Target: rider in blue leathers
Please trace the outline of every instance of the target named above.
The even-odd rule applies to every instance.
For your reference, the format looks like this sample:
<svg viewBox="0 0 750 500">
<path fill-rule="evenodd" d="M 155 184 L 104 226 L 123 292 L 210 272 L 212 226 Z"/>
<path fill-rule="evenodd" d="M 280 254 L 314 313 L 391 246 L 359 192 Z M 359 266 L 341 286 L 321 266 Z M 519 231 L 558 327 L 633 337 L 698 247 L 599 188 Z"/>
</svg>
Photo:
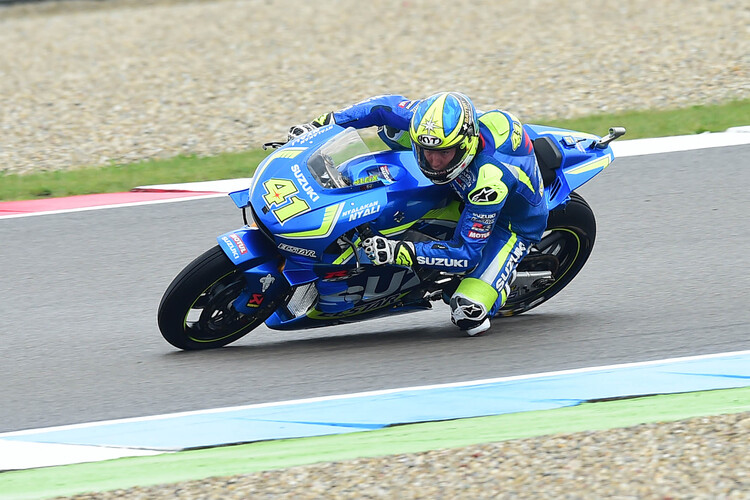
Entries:
<svg viewBox="0 0 750 500">
<path fill-rule="evenodd" d="M 373 126 L 380 127 L 379 134 L 389 147 L 396 149 L 411 148 L 424 175 L 436 184 L 451 183 L 463 206 L 452 240 L 414 243 L 373 236 L 361 242 L 365 252 L 374 264 L 420 265 L 463 275 L 461 282 L 449 300 L 452 322 L 470 335 L 482 333 L 490 327 L 489 319 L 505 304 L 515 269 L 534 243 L 539 241 L 546 226 L 548 210 L 544 200 L 542 179 L 530 139 L 516 117 L 504 111 L 494 110 L 478 114 L 469 98 L 459 92 L 441 92 L 422 100 L 411 100 L 395 95 L 376 96 L 339 111 L 324 114 L 309 124 L 298 125 L 289 129 L 291 138 L 314 128 L 331 123 L 358 129 Z"/>
</svg>

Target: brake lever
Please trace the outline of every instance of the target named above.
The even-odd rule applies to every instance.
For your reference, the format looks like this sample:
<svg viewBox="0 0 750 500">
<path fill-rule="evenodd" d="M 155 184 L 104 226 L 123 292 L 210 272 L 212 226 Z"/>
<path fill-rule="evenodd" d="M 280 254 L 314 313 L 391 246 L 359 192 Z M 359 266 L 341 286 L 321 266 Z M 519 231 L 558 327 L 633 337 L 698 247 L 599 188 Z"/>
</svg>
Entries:
<svg viewBox="0 0 750 500">
<path fill-rule="evenodd" d="M 276 149 L 286 144 L 288 142 L 286 141 L 273 141 L 262 144 L 262 148 L 263 150 L 274 149 Z"/>
</svg>

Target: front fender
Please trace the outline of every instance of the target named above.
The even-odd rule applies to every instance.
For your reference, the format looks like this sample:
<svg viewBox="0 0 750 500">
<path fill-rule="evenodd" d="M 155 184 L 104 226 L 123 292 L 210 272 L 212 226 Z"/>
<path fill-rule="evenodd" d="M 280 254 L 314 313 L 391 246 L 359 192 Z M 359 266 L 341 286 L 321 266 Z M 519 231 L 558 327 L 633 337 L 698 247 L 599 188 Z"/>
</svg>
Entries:
<svg viewBox="0 0 750 500">
<path fill-rule="evenodd" d="M 217 238 L 220 247 L 234 264 L 242 270 L 246 282 L 246 286 L 234 302 L 234 308 L 238 311 L 245 314 L 255 314 L 259 308 L 268 307 L 286 294 L 290 287 L 289 283 L 280 270 L 283 258 L 273 244 L 257 228 L 246 226 L 240 229 L 223 234 Z"/>
<path fill-rule="evenodd" d="M 269 241 L 257 227 L 244 226 L 244 227 L 224 234 L 217 237 L 218 244 L 230 259 L 236 266 L 244 268 L 256 266 L 262 261 L 273 260 L 278 262 L 282 259 L 278 250 L 273 243 Z"/>
</svg>

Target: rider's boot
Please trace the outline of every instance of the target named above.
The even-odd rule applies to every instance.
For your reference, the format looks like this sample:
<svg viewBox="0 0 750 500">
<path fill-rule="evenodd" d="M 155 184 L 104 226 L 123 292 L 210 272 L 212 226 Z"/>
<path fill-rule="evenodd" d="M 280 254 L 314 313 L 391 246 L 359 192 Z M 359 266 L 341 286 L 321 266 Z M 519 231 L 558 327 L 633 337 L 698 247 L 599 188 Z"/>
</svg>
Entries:
<svg viewBox="0 0 750 500">
<path fill-rule="evenodd" d="M 477 336 L 490 328 L 490 321 L 487 315 L 487 310 L 484 304 L 473 300 L 457 292 L 450 300 L 451 314 L 451 321 L 470 336 Z"/>
<path fill-rule="evenodd" d="M 470 336 L 476 336 L 481 334 L 490 328 L 490 322 L 489 318 L 485 318 L 485 320 L 480 324 L 464 331 Z"/>
</svg>

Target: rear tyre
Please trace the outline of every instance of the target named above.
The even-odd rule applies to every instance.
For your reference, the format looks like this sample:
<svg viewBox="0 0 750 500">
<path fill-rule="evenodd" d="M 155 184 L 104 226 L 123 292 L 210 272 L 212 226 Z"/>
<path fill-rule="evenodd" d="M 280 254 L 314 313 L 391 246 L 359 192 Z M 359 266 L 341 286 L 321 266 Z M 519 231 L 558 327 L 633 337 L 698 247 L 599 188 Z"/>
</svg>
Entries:
<svg viewBox="0 0 750 500">
<path fill-rule="evenodd" d="M 266 320 L 277 306 L 279 302 L 267 299 L 254 315 L 243 314 L 234 309 L 233 303 L 245 287 L 245 280 L 242 274 L 227 257 L 221 248 L 217 245 L 194 260 L 174 279 L 166 291 L 161 301 L 158 312 L 158 324 L 163 337 L 175 347 L 186 350 L 198 350 L 222 347 L 241 338 Z"/>
<path fill-rule="evenodd" d="M 572 192 L 568 203 L 551 211 L 548 220 L 547 228 L 540 242 L 532 246 L 530 253 L 519 264 L 516 272 L 529 271 L 551 271 L 552 280 L 540 280 L 539 284 L 525 293 L 521 293 L 511 287 L 511 293 L 504 306 L 498 311 L 497 316 L 511 316 L 523 313 L 547 301 L 569 284 L 584 266 L 592 251 L 596 234 L 596 222 L 593 212 L 581 195 Z"/>
</svg>

